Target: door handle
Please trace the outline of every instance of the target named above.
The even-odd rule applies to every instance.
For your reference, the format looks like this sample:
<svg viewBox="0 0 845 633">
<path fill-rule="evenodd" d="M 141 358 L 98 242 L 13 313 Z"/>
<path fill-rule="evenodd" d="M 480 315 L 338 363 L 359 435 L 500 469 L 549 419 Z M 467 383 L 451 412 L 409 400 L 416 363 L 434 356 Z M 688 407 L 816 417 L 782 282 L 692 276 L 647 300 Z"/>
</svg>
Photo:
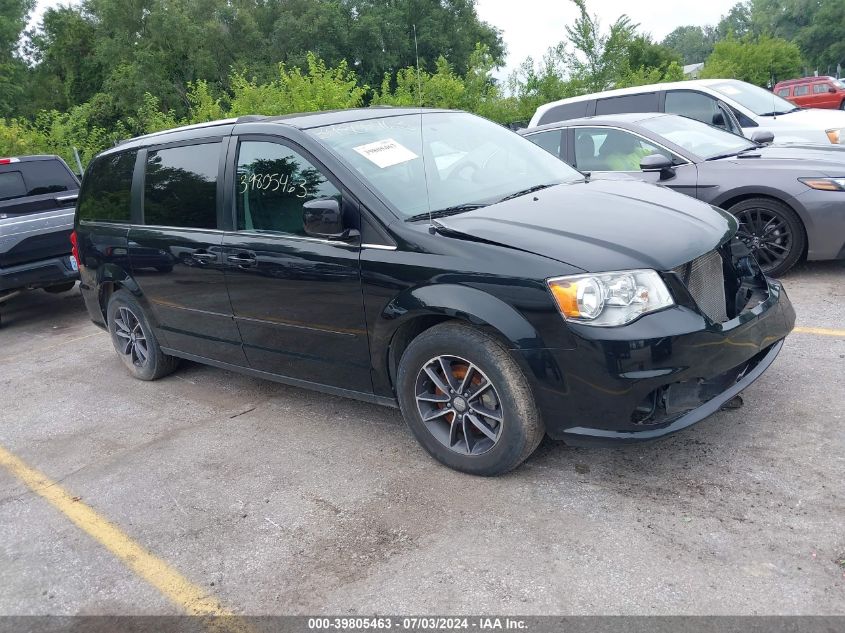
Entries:
<svg viewBox="0 0 845 633">
<path fill-rule="evenodd" d="M 195 259 L 203 263 L 210 262 L 218 260 L 218 255 L 214 253 L 200 252 L 194 252 L 191 256 Z"/>
<path fill-rule="evenodd" d="M 236 255 L 231 255 L 227 257 L 227 261 L 238 266 L 243 268 L 257 266 L 257 261 L 255 255 L 251 255 L 243 253 Z"/>
</svg>

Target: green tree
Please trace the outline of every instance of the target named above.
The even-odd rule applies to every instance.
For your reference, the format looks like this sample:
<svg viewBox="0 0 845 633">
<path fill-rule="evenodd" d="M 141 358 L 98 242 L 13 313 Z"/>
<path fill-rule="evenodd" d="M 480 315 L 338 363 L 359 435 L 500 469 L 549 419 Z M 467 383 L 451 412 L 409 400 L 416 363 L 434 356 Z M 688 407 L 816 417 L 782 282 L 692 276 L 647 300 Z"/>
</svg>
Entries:
<svg viewBox="0 0 845 633">
<path fill-rule="evenodd" d="M 800 50 L 796 44 L 782 39 L 765 36 L 754 38 L 749 36 L 739 39 L 731 36 L 717 43 L 711 56 L 707 59 L 701 77 L 720 78 L 736 78 L 763 87 L 769 86 L 772 81 L 795 76 L 800 72 L 803 64 Z"/>
<path fill-rule="evenodd" d="M 35 0 L 0 0 L 0 117 L 14 113 L 20 102 L 23 92 L 21 88 L 22 78 L 25 74 L 26 68 L 18 53 L 18 45 L 29 14 L 34 7 Z"/>
<path fill-rule="evenodd" d="M 712 52 L 717 36 L 714 27 L 688 26 L 682 26 L 675 29 L 664 38 L 662 45 L 671 49 L 681 56 L 684 64 L 692 64 L 704 62 Z"/>
</svg>

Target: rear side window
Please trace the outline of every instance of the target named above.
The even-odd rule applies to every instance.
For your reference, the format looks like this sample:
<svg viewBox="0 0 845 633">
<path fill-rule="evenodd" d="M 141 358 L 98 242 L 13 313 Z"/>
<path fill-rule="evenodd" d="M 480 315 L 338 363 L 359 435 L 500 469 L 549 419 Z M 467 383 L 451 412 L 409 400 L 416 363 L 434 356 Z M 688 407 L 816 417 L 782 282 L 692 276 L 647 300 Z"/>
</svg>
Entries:
<svg viewBox="0 0 845 633">
<path fill-rule="evenodd" d="M 813 90 L 814 94 L 828 93 L 830 85 L 825 83 L 819 84 L 813 84 Z"/>
<path fill-rule="evenodd" d="M 31 160 L 10 164 L 11 170 L 3 170 L 0 174 L 0 200 L 6 200 L 20 197 L 42 195 L 63 192 L 77 189 L 79 184 L 63 163 L 57 160 Z"/>
<path fill-rule="evenodd" d="M 119 222 L 129 222 L 131 214 L 131 187 L 137 152 L 131 151 L 98 158 L 89 166 L 85 174 L 79 200 L 79 216 L 81 220 Z"/>
<path fill-rule="evenodd" d="M 578 102 L 558 105 L 551 108 L 543 114 L 538 122 L 538 125 L 579 118 L 583 117 L 587 115 L 587 108 L 591 101 L 589 100 L 584 100 Z"/>
<path fill-rule="evenodd" d="M 809 86 L 807 85 L 799 85 L 801 86 L 796 86 L 794 90 L 794 96 L 801 96 L 809 94 Z"/>
<path fill-rule="evenodd" d="M 144 188 L 144 216 L 145 224 L 177 227 L 213 229 L 217 227 L 217 213 L 216 196 L 221 142 L 215 142 L 149 151 L 147 155 Z"/>
<path fill-rule="evenodd" d="M 782 88 L 777 91 L 778 96 L 783 97 L 785 98 L 789 96 L 790 92 L 790 88 Z"/>
<path fill-rule="evenodd" d="M 596 111 L 596 115 L 602 115 L 626 113 L 654 112 L 658 111 L 658 93 L 654 92 L 637 94 L 597 100 Z"/>
<path fill-rule="evenodd" d="M 23 197 L 27 195 L 27 190 L 20 171 L 13 171 L 0 172 L 0 201 Z"/>
</svg>

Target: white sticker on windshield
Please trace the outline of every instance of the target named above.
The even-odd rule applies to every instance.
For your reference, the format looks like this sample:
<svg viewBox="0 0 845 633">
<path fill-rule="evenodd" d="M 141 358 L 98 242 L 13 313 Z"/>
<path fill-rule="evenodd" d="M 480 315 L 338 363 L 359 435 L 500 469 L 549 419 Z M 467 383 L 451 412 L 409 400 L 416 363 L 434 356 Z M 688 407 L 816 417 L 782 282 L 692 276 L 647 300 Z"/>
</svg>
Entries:
<svg viewBox="0 0 845 633">
<path fill-rule="evenodd" d="M 418 158 L 416 154 L 407 148 L 390 138 L 370 143 L 352 148 L 357 152 L 381 168 L 385 168 Z"/>
</svg>

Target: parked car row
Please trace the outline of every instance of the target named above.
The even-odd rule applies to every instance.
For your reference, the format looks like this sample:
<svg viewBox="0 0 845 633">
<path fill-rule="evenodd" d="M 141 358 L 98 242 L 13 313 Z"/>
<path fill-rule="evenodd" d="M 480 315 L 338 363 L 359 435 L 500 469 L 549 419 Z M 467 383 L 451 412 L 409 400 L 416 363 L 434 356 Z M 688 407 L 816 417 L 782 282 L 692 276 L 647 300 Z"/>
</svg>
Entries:
<svg viewBox="0 0 845 633">
<path fill-rule="evenodd" d="M 803 248 L 802 213 L 774 206 L 729 207 L 739 218 L 702 200 L 729 199 L 740 186 L 719 174 L 747 169 L 770 186 L 795 174 L 795 163 L 777 158 L 777 151 L 702 125 L 678 132 L 687 119 L 656 115 L 559 123 L 550 107 L 534 118 L 552 118 L 556 125 L 526 132 L 545 149 L 500 126 L 463 112 L 411 108 L 379 108 L 272 117 L 250 116 L 177 129 L 129 140 L 96 156 L 83 177 L 72 238 L 85 304 L 93 321 L 108 331 L 121 361 L 135 378 L 161 379 L 187 359 L 286 383 L 399 408 L 420 444 L 441 463 L 465 472 L 489 476 L 513 469 L 529 456 L 545 434 L 579 445 L 643 441 L 678 432 L 726 406 L 773 363 L 796 318 L 782 285 L 764 274 L 753 252 L 770 271 L 786 267 Z M 815 154 L 805 175 L 830 186 L 799 185 L 820 195 L 839 185 Z M 808 234 L 813 255 L 835 247 L 823 227 Z M 600 171 L 634 172 L 639 165 L 658 186 L 632 178 L 602 179 Z M 817 194 L 795 191 L 794 197 L 810 202 Z M 579 115 L 595 114 L 597 98 Z"/>
</svg>

